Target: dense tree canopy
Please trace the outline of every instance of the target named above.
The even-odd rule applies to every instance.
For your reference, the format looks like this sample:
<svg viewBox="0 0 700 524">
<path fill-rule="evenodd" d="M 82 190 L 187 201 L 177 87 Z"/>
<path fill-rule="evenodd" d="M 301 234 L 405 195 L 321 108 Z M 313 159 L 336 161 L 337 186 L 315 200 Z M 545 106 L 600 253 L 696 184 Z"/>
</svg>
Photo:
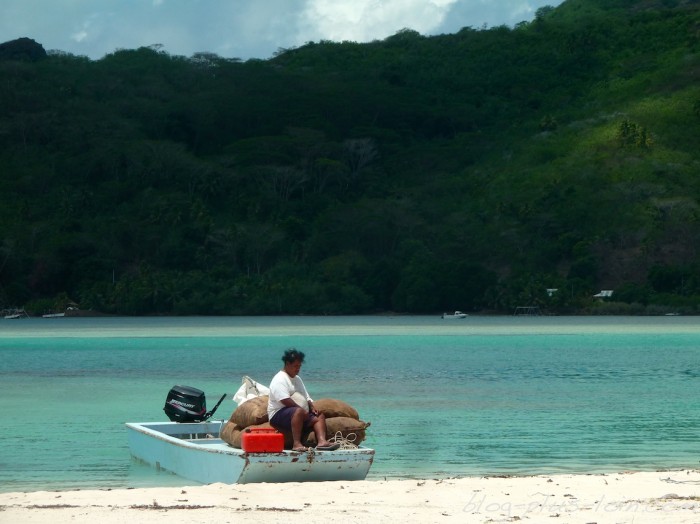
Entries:
<svg viewBox="0 0 700 524">
<path fill-rule="evenodd" d="M 389 311 L 421 313 L 455 309 L 512 312 L 515 306 L 535 305 L 552 312 L 696 312 L 700 290 L 700 164 L 699 7 L 692 1 L 568 0 L 556 8 L 541 8 L 533 22 L 426 38 L 408 29 L 373 44 L 315 42 L 279 52 L 272 60 L 235 61 L 204 53 L 188 58 L 168 55 L 157 47 L 115 51 L 98 62 L 58 52 L 0 56 L 0 306 L 24 305 L 35 312 L 75 302 L 82 308 L 122 314 L 343 314 Z M 616 290 L 606 305 L 592 298 L 602 288 Z"/>
</svg>

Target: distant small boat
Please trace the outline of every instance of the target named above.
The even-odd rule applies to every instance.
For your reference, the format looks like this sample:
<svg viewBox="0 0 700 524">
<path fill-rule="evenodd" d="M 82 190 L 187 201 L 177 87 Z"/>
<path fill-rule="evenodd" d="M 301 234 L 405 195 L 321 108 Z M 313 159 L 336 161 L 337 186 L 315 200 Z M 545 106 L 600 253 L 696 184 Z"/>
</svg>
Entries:
<svg viewBox="0 0 700 524">
<path fill-rule="evenodd" d="M 451 314 L 445 313 L 442 314 L 442 318 L 445 319 L 462 319 L 467 317 L 468 315 L 458 310 Z"/>
<path fill-rule="evenodd" d="M 61 312 L 54 312 L 46 313 L 42 315 L 42 318 L 60 318 L 64 317 L 72 312 L 78 311 L 78 308 L 73 306 L 68 306 L 65 311 Z"/>
<path fill-rule="evenodd" d="M 171 422 L 126 423 L 129 447 L 133 456 L 145 462 L 174 473 L 185 478 L 206 484 L 218 482 L 231 484 L 236 483 L 325 481 L 339 481 L 364 480 L 372 464 L 375 450 L 361 446 L 354 449 L 341 449 L 333 451 L 317 451 L 312 448 L 305 452 L 287 451 L 267 453 L 250 453 L 230 446 L 218 436 L 226 421 L 185 423 Z"/>
<path fill-rule="evenodd" d="M 29 316 L 24 309 L 6 309 L 1 311 L 4 319 L 12 319 L 29 318 Z"/>
<path fill-rule="evenodd" d="M 517 306 L 513 315 L 518 316 L 540 316 L 541 314 L 540 308 L 537 306 Z"/>
</svg>

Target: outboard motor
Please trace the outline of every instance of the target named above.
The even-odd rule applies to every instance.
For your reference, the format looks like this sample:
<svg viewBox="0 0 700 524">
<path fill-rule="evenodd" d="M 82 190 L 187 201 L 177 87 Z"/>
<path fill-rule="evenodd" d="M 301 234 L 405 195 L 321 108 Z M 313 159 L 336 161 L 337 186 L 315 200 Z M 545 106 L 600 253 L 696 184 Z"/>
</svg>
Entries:
<svg viewBox="0 0 700 524">
<path fill-rule="evenodd" d="M 174 422 L 202 422 L 208 420 L 214 413 L 227 394 L 224 394 L 211 412 L 206 412 L 206 398 L 204 392 L 194 387 L 175 385 L 169 392 L 165 402 L 164 411 L 170 420 Z"/>
</svg>

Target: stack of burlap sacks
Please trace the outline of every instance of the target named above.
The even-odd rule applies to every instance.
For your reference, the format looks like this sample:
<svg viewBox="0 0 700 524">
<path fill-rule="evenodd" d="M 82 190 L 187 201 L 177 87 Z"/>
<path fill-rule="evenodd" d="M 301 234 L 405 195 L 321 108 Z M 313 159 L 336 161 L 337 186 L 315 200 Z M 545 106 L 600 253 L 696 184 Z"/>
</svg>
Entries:
<svg viewBox="0 0 700 524">
<path fill-rule="evenodd" d="M 334 399 L 320 399 L 314 402 L 314 407 L 321 413 L 325 414 L 327 429 L 327 439 L 342 439 L 358 446 L 366 438 L 366 429 L 371 424 L 360 420 L 358 412 L 350 405 L 342 401 Z M 221 433 L 221 438 L 231 446 L 240 449 L 243 432 L 249 428 L 271 428 L 267 414 L 268 396 L 264 395 L 246 401 L 236 408 Z M 316 446 L 316 437 L 313 431 L 302 442 L 307 446 Z M 292 433 L 284 431 L 285 449 L 292 449 Z"/>
</svg>

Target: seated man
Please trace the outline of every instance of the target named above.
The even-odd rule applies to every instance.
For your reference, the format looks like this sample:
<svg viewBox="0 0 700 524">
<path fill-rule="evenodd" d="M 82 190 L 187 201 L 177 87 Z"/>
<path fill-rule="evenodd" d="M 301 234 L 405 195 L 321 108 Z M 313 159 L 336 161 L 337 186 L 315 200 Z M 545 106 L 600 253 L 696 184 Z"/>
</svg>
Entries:
<svg viewBox="0 0 700 524">
<path fill-rule="evenodd" d="M 293 438 L 292 450 L 302 452 L 308 450 L 301 441 L 303 433 L 313 431 L 315 432 L 317 444 L 316 449 L 330 451 L 338 449 L 339 444 L 331 444 L 326 437 L 326 427 L 325 416 L 316 410 L 299 374 L 305 356 L 304 353 L 293 348 L 286 350 L 282 358 L 285 367 L 275 375 L 271 381 L 268 406 L 268 413 L 270 424 L 279 431 L 290 430 Z M 308 402 L 308 411 L 292 400 L 293 393 L 300 393 Z"/>
</svg>

